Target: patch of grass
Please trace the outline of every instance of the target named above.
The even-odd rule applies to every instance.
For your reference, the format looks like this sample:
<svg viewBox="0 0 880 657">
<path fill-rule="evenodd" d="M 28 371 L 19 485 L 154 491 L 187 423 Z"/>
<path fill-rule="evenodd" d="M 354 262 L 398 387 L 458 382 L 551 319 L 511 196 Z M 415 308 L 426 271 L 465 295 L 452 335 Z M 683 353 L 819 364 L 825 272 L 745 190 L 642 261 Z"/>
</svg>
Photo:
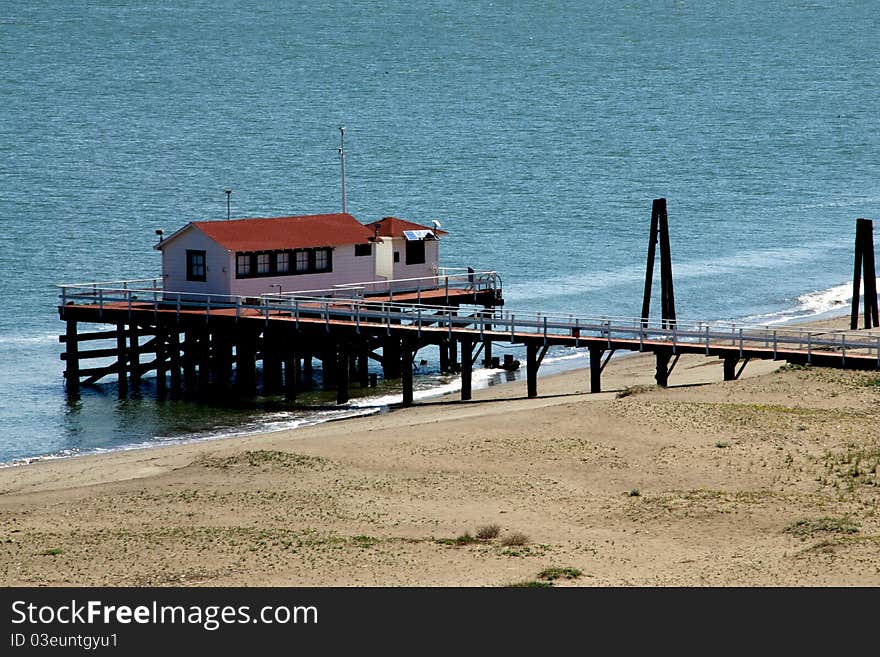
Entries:
<svg viewBox="0 0 880 657">
<path fill-rule="evenodd" d="M 803 538 L 810 537 L 820 533 L 849 534 L 857 533 L 859 530 L 859 526 L 847 518 L 823 517 L 814 519 L 802 519 L 795 522 L 785 528 L 784 532 Z"/>
<path fill-rule="evenodd" d="M 59 555 L 63 553 L 63 548 L 49 548 L 36 554 L 39 556 L 55 556 Z"/>
<path fill-rule="evenodd" d="M 570 567 L 551 567 L 543 570 L 536 577 L 540 580 L 545 580 L 552 581 L 558 579 L 576 579 L 582 575 L 582 571 L 578 569 Z"/>
<path fill-rule="evenodd" d="M 354 546 L 362 548 L 369 548 L 379 543 L 379 539 L 369 536 L 363 535 L 352 536 L 351 541 Z"/>
<path fill-rule="evenodd" d="M 529 537 L 525 534 L 521 532 L 512 532 L 501 539 L 501 544 L 507 547 L 527 545 L 530 541 Z"/>
<path fill-rule="evenodd" d="M 628 386 L 619 391 L 616 395 L 616 399 L 622 399 L 631 396 L 645 393 L 653 389 L 654 386 L 640 384 L 638 385 Z"/>
<path fill-rule="evenodd" d="M 637 497 L 641 496 L 641 491 L 637 488 L 633 488 L 626 494 L 630 497 Z"/>
<path fill-rule="evenodd" d="M 532 580 L 529 581 L 525 581 L 512 583 L 505 585 L 506 587 L 521 588 L 546 588 L 554 586 L 551 582 Z"/>
<path fill-rule="evenodd" d="M 478 527 L 476 531 L 476 538 L 480 540 L 491 540 L 498 537 L 500 533 L 500 527 L 496 524 L 491 524 Z"/>
<path fill-rule="evenodd" d="M 454 538 L 445 538 L 435 539 L 435 542 L 446 545 L 462 546 L 469 545 L 479 542 L 478 539 L 473 536 L 468 532 Z"/>
<path fill-rule="evenodd" d="M 829 473 L 841 479 L 851 488 L 859 484 L 876 486 L 880 484 L 880 446 L 867 446 L 859 447 L 852 445 L 843 452 L 825 452 L 825 464 Z"/>
<path fill-rule="evenodd" d="M 721 449 L 726 448 L 730 446 L 730 443 L 725 441 L 718 441 L 715 443 L 715 447 Z"/>
</svg>

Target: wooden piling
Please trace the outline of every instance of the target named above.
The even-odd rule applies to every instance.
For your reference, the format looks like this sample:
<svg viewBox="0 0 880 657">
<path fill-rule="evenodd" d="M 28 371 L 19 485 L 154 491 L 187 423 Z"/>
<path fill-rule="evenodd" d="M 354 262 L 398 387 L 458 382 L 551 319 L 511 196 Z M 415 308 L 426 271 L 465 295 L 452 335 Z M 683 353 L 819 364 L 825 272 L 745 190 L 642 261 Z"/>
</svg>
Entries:
<svg viewBox="0 0 880 657">
<path fill-rule="evenodd" d="M 852 305 L 850 329 L 855 331 L 858 327 L 859 302 L 860 294 L 860 282 L 864 278 L 864 327 L 868 329 L 880 326 L 880 317 L 878 317 L 878 307 L 873 233 L 873 221 L 859 218 L 856 223 Z"/>
<path fill-rule="evenodd" d="M 655 352 L 656 360 L 656 368 L 655 379 L 659 387 L 668 387 L 669 365 L 672 355 L 671 350 L 663 349 L 659 349 Z"/>
<path fill-rule="evenodd" d="M 128 395 L 128 374 L 126 365 L 129 359 L 126 344 L 128 337 L 125 323 L 118 323 L 116 331 L 117 353 L 117 372 L 118 398 L 122 400 L 126 399 Z"/>
<path fill-rule="evenodd" d="M 337 346 L 336 371 L 336 384 L 337 396 L 336 400 L 339 405 L 348 403 L 349 399 L 349 383 L 350 377 L 349 354 L 345 344 L 341 343 Z"/>
<path fill-rule="evenodd" d="M 725 356 L 723 359 L 723 377 L 724 381 L 732 381 L 737 379 L 736 367 L 739 361 L 738 356 Z"/>
<path fill-rule="evenodd" d="M 265 329 L 263 333 L 261 356 L 262 360 L 263 388 L 263 395 L 269 395 L 276 394 L 281 391 L 282 381 L 281 338 L 278 327 L 270 323 Z"/>
<path fill-rule="evenodd" d="M 75 401 L 79 399 L 80 393 L 80 372 L 79 353 L 77 333 L 77 321 L 67 319 L 66 324 L 66 389 L 68 401 Z"/>
<path fill-rule="evenodd" d="M 472 399 L 472 366 L 474 342 L 470 340 L 462 340 L 461 345 L 461 399 L 465 401 Z"/>
<path fill-rule="evenodd" d="M 589 346 L 590 369 L 591 393 L 597 393 L 601 392 L 601 383 L 602 361 L 604 351 L 601 347 L 593 346 Z"/>
<path fill-rule="evenodd" d="M 398 348 L 400 369 L 398 374 L 402 379 L 402 406 L 411 406 L 413 403 L 413 353 L 414 349 L 408 339 L 404 338 Z"/>
<path fill-rule="evenodd" d="M 156 381 L 157 401 L 165 401 L 167 397 L 166 358 L 166 338 L 164 329 L 161 325 L 157 325 L 155 343 Z"/>
<path fill-rule="evenodd" d="M 180 340 L 179 329 L 176 325 L 171 331 L 169 335 L 169 348 L 170 382 L 171 386 L 170 395 L 172 400 L 179 400 L 182 396 L 181 373 L 181 367 Z"/>
<path fill-rule="evenodd" d="M 675 323 L 676 315 L 675 307 L 667 211 L 665 198 L 653 200 L 647 260 L 645 284 L 641 317 L 643 325 L 647 325 L 649 318 L 656 247 L 659 241 L 660 249 L 661 301 L 661 312 L 662 324 L 665 328 Z"/>
<path fill-rule="evenodd" d="M 537 357 L 538 345 L 529 341 L 526 346 L 527 383 L 527 397 L 532 398 L 537 397 L 537 374 L 538 366 Z"/>
<path fill-rule="evenodd" d="M 208 395 L 210 386 L 211 356 L 211 334 L 209 329 L 205 328 L 199 331 L 197 346 L 198 368 L 198 394 L 202 396 Z"/>
<path fill-rule="evenodd" d="M 438 344 L 439 354 L 439 368 L 441 373 L 446 373 L 450 371 L 449 354 L 449 341 L 445 339 L 441 339 Z"/>
<path fill-rule="evenodd" d="M 311 350 L 307 349 L 303 352 L 302 385 L 302 390 L 312 390 L 313 386 L 313 354 Z"/>
<path fill-rule="evenodd" d="M 285 396 L 288 401 L 295 401 L 300 382 L 299 383 L 300 374 L 299 359 L 298 355 L 292 346 L 289 346 L 286 351 L 285 356 L 284 370 Z"/>
<path fill-rule="evenodd" d="M 183 384 L 184 394 L 187 398 L 191 398 L 195 396 L 197 385 L 196 371 L 197 355 L 197 334 L 192 330 L 185 330 L 184 337 L 182 355 Z"/>
<path fill-rule="evenodd" d="M 383 374 L 386 379 L 391 379 L 400 378 L 402 373 L 403 354 L 399 338 L 388 337 L 383 340 Z M 410 358 L 410 366 L 411 364 L 411 356 Z"/>
<path fill-rule="evenodd" d="M 236 377 L 235 386 L 240 396 L 245 397 L 252 397 L 256 395 L 256 336 L 251 330 L 241 329 L 236 337 Z"/>
<path fill-rule="evenodd" d="M 129 351 L 128 355 L 130 384 L 132 388 L 136 388 L 139 384 L 140 380 L 139 361 L 140 350 L 138 337 L 139 332 L 137 323 L 133 322 L 129 326 Z"/>
<path fill-rule="evenodd" d="M 369 384 L 369 364 L 368 351 L 366 347 L 362 347 L 358 350 L 357 357 L 357 364 L 356 368 L 358 377 L 358 383 L 361 388 L 367 388 Z"/>
</svg>

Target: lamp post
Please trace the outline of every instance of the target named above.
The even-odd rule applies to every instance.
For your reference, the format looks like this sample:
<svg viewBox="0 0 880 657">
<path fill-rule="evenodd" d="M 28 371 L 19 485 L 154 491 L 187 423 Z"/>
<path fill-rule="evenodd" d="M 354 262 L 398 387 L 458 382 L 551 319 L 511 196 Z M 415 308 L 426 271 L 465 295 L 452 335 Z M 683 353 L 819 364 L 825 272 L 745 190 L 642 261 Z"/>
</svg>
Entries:
<svg viewBox="0 0 880 657">
<path fill-rule="evenodd" d="M 227 199 L 227 220 L 231 219 L 231 197 L 232 189 L 225 189 L 224 191 L 226 195 Z"/>
</svg>

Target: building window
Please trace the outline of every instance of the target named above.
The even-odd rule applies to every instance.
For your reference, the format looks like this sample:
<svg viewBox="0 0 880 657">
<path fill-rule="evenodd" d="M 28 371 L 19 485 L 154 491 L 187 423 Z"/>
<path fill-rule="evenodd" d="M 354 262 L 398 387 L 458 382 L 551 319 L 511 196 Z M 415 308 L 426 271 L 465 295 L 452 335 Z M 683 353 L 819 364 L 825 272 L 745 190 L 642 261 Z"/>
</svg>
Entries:
<svg viewBox="0 0 880 657">
<path fill-rule="evenodd" d="M 372 255 L 372 245 L 370 242 L 365 244 L 355 244 L 355 256 L 368 256 Z"/>
<path fill-rule="evenodd" d="M 281 252 L 276 254 L 276 272 L 279 274 L 285 274 L 289 272 L 289 253 L 285 252 Z"/>
<path fill-rule="evenodd" d="M 186 250 L 187 268 L 187 281 L 206 281 L 206 251 L 200 250 Z"/>
<path fill-rule="evenodd" d="M 425 242 L 421 240 L 406 241 L 406 264 L 409 265 L 425 263 Z"/>
<path fill-rule="evenodd" d="M 297 273 L 306 273 L 309 269 L 309 251 L 295 251 L 295 269 Z"/>
<path fill-rule="evenodd" d="M 393 255 L 393 259 L 394 263 L 396 263 L 400 262 L 400 253 L 397 251 L 395 251 Z"/>
<path fill-rule="evenodd" d="M 331 264 L 330 249 L 328 248 L 324 248 L 322 249 L 316 249 L 314 252 L 315 258 L 314 271 L 319 272 L 324 272 L 332 270 Z"/>
<path fill-rule="evenodd" d="M 257 256 L 257 275 L 267 275 L 271 273 L 270 262 L 270 253 L 258 253 Z"/>
<path fill-rule="evenodd" d="M 251 258 L 250 254 L 237 254 L 236 259 L 236 274 L 238 278 L 251 276 Z"/>
</svg>

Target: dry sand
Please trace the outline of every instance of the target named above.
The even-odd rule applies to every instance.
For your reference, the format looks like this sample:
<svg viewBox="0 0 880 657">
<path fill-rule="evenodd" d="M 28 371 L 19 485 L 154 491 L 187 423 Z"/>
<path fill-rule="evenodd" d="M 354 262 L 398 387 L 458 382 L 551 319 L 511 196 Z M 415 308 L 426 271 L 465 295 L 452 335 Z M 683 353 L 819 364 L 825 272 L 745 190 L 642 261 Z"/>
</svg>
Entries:
<svg viewBox="0 0 880 657">
<path fill-rule="evenodd" d="M 778 362 L 751 362 L 738 382 L 723 382 L 720 361 L 695 356 L 681 359 L 666 390 L 653 387 L 653 357 L 636 356 L 612 361 L 602 379 L 607 392 L 587 395 L 589 372 L 576 371 L 539 379 L 539 399 L 525 399 L 523 382 L 479 390 L 470 404 L 443 398 L 385 414 L 258 436 L 34 463 L 0 470 L 0 579 L 4 585 L 503 585 L 534 580 L 547 568 L 575 568 L 581 575 L 555 585 L 880 585 L 880 522 L 875 511 L 880 494 L 880 388 L 878 374 L 784 367 Z M 499 527 L 499 537 L 475 542 L 453 540 L 491 524 Z"/>
</svg>

